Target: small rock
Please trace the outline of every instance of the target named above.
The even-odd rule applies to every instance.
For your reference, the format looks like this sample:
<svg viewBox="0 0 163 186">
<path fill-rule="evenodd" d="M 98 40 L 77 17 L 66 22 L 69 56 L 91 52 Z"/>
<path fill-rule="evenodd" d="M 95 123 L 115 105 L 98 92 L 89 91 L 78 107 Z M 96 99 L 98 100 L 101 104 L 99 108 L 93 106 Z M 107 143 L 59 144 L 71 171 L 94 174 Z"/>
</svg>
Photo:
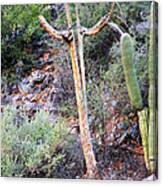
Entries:
<svg viewBox="0 0 163 186">
<path fill-rule="evenodd" d="M 119 129 L 126 130 L 128 127 L 126 123 L 122 122 L 121 122 L 117 124 L 117 128 Z"/>
<path fill-rule="evenodd" d="M 24 94 L 25 92 L 25 94 L 30 92 L 31 89 L 29 84 L 23 84 L 23 82 L 21 82 L 18 84 L 18 88 L 20 92 Z"/>
<path fill-rule="evenodd" d="M 33 72 L 32 73 L 32 79 L 34 83 L 40 83 L 44 80 L 45 76 L 46 75 L 42 73 L 38 70 Z"/>
<path fill-rule="evenodd" d="M 45 64 L 46 63 L 42 60 L 39 60 L 41 61 L 37 61 L 35 64 L 35 66 L 37 69 L 41 69 Z"/>
<path fill-rule="evenodd" d="M 23 84 L 29 84 L 29 80 L 26 78 L 25 77 L 22 81 Z"/>
<path fill-rule="evenodd" d="M 149 21 L 144 21 L 146 22 L 139 23 L 136 27 L 136 31 L 140 33 L 141 34 L 145 34 L 149 29 L 150 25 Z"/>
</svg>

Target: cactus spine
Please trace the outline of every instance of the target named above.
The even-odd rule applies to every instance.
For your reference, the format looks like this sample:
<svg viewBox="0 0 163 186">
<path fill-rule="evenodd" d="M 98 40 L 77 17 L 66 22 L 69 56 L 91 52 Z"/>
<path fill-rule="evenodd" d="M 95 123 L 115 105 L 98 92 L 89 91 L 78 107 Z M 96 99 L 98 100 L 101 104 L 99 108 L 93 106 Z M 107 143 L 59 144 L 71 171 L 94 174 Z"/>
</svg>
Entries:
<svg viewBox="0 0 163 186">
<path fill-rule="evenodd" d="M 149 157 L 151 172 L 155 172 L 156 168 L 156 161 L 157 141 L 156 137 L 157 138 L 156 134 L 157 130 L 156 111 L 156 76 L 155 72 L 156 68 L 156 63 L 155 52 L 156 46 L 155 29 L 154 24 L 156 20 L 155 19 L 155 5 L 153 1 L 151 5 L 150 24 L 151 24 L 150 29 L 150 41 L 149 50 L 148 69 L 149 87 L 148 97 L 149 113 L 149 132 L 148 136 L 149 150 Z"/>
<path fill-rule="evenodd" d="M 128 92 L 131 103 L 133 107 L 137 109 L 141 109 L 143 105 L 142 103 L 142 99 L 140 90 L 137 79 L 136 74 L 136 73 L 134 65 L 134 49 L 133 42 L 129 34 L 126 33 L 122 35 L 121 40 L 121 59 L 123 66 L 126 82 Z"/>
</svg>

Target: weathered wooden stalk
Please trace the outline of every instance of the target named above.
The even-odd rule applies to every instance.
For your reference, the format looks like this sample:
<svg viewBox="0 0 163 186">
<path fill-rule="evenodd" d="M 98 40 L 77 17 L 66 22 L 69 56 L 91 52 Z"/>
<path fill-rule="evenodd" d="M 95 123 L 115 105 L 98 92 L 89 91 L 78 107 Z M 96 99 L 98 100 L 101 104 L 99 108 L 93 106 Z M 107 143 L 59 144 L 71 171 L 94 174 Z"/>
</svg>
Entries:
<svg viewBox="0 0 163 186">
<path fill-rule="evenodd" d="M 80 21 L 78 13 L 78 7 L 77 3 L 75 7 L 76 13 L 76 23 L 77 29 L 78 45 L 78 49 L 79 59 L 81 71 L 82 86 L 83 90 L 83 97 L 84 103 L 86 110 L 86 114 L 87 112 L 87 102 L 86 87 L 85 71 L 84 57 L 83 42 L 83 34 L 81 28 Z"/>
<path fill-rule="evenodd" d="M 76 42 L 76 38 L 74 30 L 72 27 L 72 21 L 68 4 L 65 4 L 65 8 L 68 26 L 68 29 L 63 31 L 59 31 L 55 29 L 47 22 L 43 16 L 39 16 L 39 19 L 42 26 L 49 34 L 53 39 L 64 40 L 68 45 L 70 51 L 73 73 L 74 82 L 76 95 L 77 106 L 79 118 L 80 135 L 82 147 L 86 163 L 87 173 L 87 177 L 90 178 L 101 178 L 98 170 L 94 152 L 93 153 L 93 148 L 91 140 L 91 136 L 89 128 L 87 112 L 87 105 L 86 88 L 85 71 L 83 51 L 83 37 L 86 36 L 91 36 L 95 35 L 99 32 L 106 26 L 107 26 L 114 8 L 114 3 L 112 3 L 111 11 L 100 19 L 93 27 L 88 29 L 80 25 L 80 21 L 78 13 L 78 8 L 76 4 L 76 10 L 77 40 L 77 44 Z M 79 63 L 80 62 L 81 73 L 80 74 Z M 79 55 L 79 60 L 78 58 Z"/>
<path fill-rule="evenodd" d="M 87 111 L 86 95 L 85 74 L 84 64 L 83 55 L 83 49 L 82 37 L 81 33 L 78 33 L 78 45 L 75 42 L 75 35 L 73 29 L 71 29 L 72 38 L 74 38 L 68 44 L 70 51 L 71 58 L 72 64 L 73 74 L 75 85 L 76 96 L 77 104 L 79 119 L 80 134 L 81 142 L 86 163 L 88 177 L 93 178 L 97 175 L 98 175 L 98 170 L 96 165 L 96 161 L 91 140 L 91 137 L 88 124 Z M 66 15 L 68 24 L 68 27 L 71 28 L 72 26 L 72 22 L 70 13 L 69 6 L 68 4 L 65 4 Z M 79 49 L 78 53 L 80 60 L 82 78 L 80 75 L 78 61 L 79 63 L 77 52 L 77 45 Z M 77 24 L 79 24 L 79 19 L 77 19 Z M 79 29 L 78 27 L 78 32 L 81 31 Z"/>
</svg>

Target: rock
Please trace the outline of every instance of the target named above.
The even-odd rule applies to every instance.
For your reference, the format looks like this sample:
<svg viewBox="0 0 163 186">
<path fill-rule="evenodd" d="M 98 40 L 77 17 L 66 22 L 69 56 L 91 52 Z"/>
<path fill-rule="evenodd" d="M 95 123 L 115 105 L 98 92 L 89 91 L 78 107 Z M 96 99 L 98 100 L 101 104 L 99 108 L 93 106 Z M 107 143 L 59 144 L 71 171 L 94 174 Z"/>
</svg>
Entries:
<svg viewBox="0 0 163 186">
<path fill-rule="evenodd" d="M 35 112 L 36 111 L 42 109 L 49 112 L 52 118 L 54 119 L 58 113 L 61 103 L 63 99 L 66 99 L 65 96 L 68 97 L 67 92 L 67 84 L 64 88 L 63 84 L 63 80 L 65 85 L 65 80 L 67 83 L 67 75 L 70 80 L 69 85 L 70 86 L 72 81 L 69 76 L 73 75 L 67 71 L 66 72 L 66 78 L 64 73 L 62 73 L 61 69 L 57 64 L 53 64 L 54 60 L 50 60 L 46 62 L 40 60 L 35 63 L 35 68 L 33 68 L 31 73 L 27 76 L 18 80 L 18 88 L 13 91 L 9 91 L 11 92 L 12 102 L 16 104 L 17 106 L 22 107 L 25 112 L 30 114 L 30 118 Z M 11 87 L 10 90 L 13 86 L 13 85 L 9 87 Z"/>
<path fill-rule="evenodd" d="M 33 94 L 39 94 L 41 92 L 41 88 L 39 87 L 35 87 L 33 90 Z"/>
<path fill-rule="evenodd" d="M 27 111 L 33 110 L 37 110 L 36 107 L 37 109 L 37 104 L 35 103 L 31 103 L 30 101 L 26 101 L 24 105 L 24 109 Z"/>
<path fill-rule="evenodd" d="M 45 78 L 45 74 L 44 74 L 38 70 L 35 70 L 37 71 L 32 72 L 31 77 L 32 75 L 31 81 L 32 79 L 33 83 L 41 83 L 44 79 Z"/>
<path fill-rule="evenodd" d="M 131 128 L 130 130 L 130 134 L 133 139 L 137 139 L 136 138 L 139 134 L 139 127 L 138 123 L 134 123 Z"/>
<path fill-rule="evenodd" d="M 107 143 L 111 146 L 116 146 L 122 144 L 123 142 L 130 141 L 134 141 L 138 144 L 142 143 L 141 142 L 141 139 L 139 130 L 139 126 L 137 122 L 131 123 L 134 121 L 129 121 L 125 119 L 124 121 L 121 121 L 117 123 L 116 122 L 120 120 L 116 118 L 114 118 L 115 124 L 114 121 L 111 125 L 111 122 L 112 120 L 109 121 L 109 126 L 111 127 L 111 131 L 110 129 L 108 130 Z"/>
<path fill-rule="evenodd" d="M 23 94 L 26 94 L 30 92 L 31 88 L 30 89 L 30 84 L 24 84 L 23 82 L 19 82 L 18 87 L 19 91 Z"/>
<path fill-rule="evenodd" d="M 125 122 L 121 122 L 116 125 L 117 129 L 125 130 L 129 127 L 128 126 Z"/>
<path fill-rule="evenodd" d="M 4 105 L 12 103 L 12 96 L 7 94 L 3 95 L 1 97 L 1 104 Z"/>
<path fill-rule="evenodd" d="M 27 84 L 25 85 L 29 84 L 29 80 L 26 78 L 25 77 L 22 81 L 22 84 Z"/>
<path fill-rule="evenodd" d="M 147 33 L 150 27 L 150 25 L 149 21 L 144 21 L 146 22 L 142 22 L 137 25 L 136 26 L 136 31 L 140 33 L 138 34 L 143 34 L 143 35 Z"/>
<path fill-rule="evenodd" d="M 116 107 L 117 103 L 117 101 L 113 100 L 111 103 L 113 107 Z"/>
<path fill-rule="evenodd" d="M 42 67 L 46 64 L 45 61 L 41 60 L 40 60 L 36 62 L 35 65 L 36 68 L 39 69 L 44 68 Z"/>
<path fill-rule="evenodd" d="M 17 103 L 16 102 L 21 100 L 22 97 L 20 95 L 16 95 L 16 96 L 12 98 L 13 103 Z"/>
</svg>

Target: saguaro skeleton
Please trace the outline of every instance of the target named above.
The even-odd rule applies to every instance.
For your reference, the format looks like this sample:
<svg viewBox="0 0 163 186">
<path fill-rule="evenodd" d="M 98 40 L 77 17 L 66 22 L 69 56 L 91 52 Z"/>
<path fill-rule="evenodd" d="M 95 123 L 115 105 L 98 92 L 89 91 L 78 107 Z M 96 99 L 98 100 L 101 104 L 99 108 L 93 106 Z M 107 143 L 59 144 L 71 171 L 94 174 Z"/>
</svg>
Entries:
<svg viewBox="0 0 163 186">
<path fill-rule="evenodd" d="M 86 36 L 91 36 L 95 35 L 99 32 L 106 26 L 107 26 L 114 8 L 114 4 L 113 2 L 111 8 L 110 12 L 103 17 L 91 28 L 86 28 L 80 25 L 80 20 L 78 14 L 78 7 L 77 3 L 75 7 L 76 17 L 76 26 L 77 36 L 75 34 L 75 28 L 72 27 L 72 20 L 69 7 L 69 4 L 65 4 L 65 8 L 68 27 L 67 30 L 65 30 L 59 31 L 53 28 L 46 20 L 43 16 L 39 16 L 39 18 L 41 25 L 49 34 L 53 39 L 56 39 L 65 41 L 68 45 L 70 53 L 73 72 L 73 75 L 75 87 L 76 97 L 78 112 L 79 119 L 80 135 L 82 147 L 86 163 L 87 173 L 88 177 L 91 178 L 100 178 L 95 157 L 91 140 L 91 136 L 89 128 L 87 113 L 87 106 L 86 89 L 85 72 L 83 52 L 83 37 Z M 80 64 L 80 70 L 79 67 L 79 62 Z M 77 40 L 74 38 L 77 37 Z M 78 58 L 79 55 L 79 60 Z"/>
</svg>

